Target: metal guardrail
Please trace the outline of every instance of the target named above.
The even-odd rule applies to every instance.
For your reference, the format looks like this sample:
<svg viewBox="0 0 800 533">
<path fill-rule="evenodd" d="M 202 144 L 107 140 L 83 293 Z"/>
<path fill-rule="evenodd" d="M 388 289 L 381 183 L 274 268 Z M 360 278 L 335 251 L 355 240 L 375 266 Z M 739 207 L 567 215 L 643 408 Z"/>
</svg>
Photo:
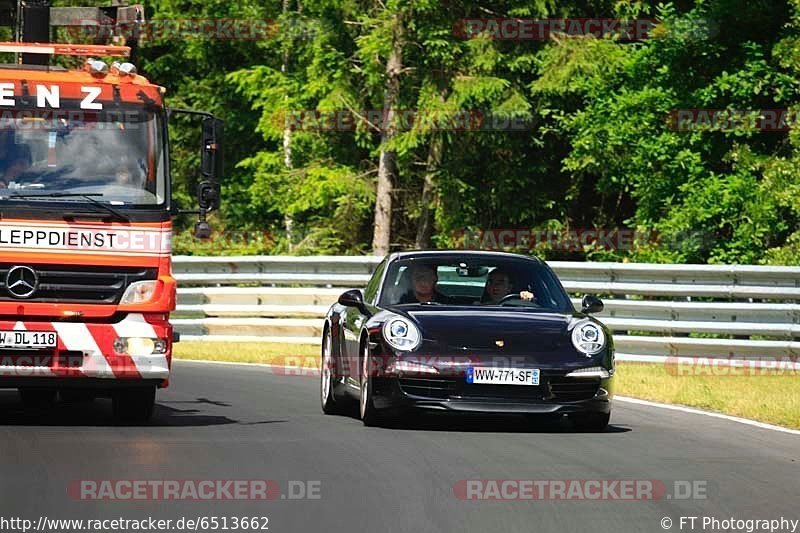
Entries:
<svg viewBox="0 0 800 533">
<path fill-rule="evenodd" d="M 173 259 L 173 270 L 181 285 L 227 285 L 248 283 L 294 285 L 299 284 L 323 286 L 345 286 L 349 287 L 365 285 L 374 269 L 382 258 L 378 256 L 251 256 L 219 257 L 178 256 Z"/>
<path fill-rule="evenodd" d="M 668 357 L 751 358 L 797 358 L 800 352 L 800 310 L 800 276 L 800 268 L 738 265 L 663 265 L 655 264 L 550 262 L 566 289 L 574 296 L 589 292 L 604 295 L 605 309 L 598 317 L 614 330 L 617 353 L 621 359 L 650 360 Z M 306 343 L 317 343 L 321 334 L 322 316 L 344 287 L 362 287 L 381 258 L 376 256 L 354 257 L 326 256 L 296 257 L 240 257 L 174 257 L 173 267 L 180 284 L 177 314 L 173 322 L 186 339 L 229 340 L 261 340 Z M 697 338 L 699 334 L 734 337 L 730 338 Z"/>
</svg>

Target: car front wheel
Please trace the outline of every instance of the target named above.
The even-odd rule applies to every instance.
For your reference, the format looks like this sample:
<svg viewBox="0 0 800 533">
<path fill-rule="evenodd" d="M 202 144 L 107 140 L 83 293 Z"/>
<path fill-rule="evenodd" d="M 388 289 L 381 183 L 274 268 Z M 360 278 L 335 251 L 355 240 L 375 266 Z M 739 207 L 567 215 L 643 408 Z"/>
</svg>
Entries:
<svg viewBox="0 0 800 533">
<path fill-rule="evenodd" d="M 360 399 L 359 403 L 360 411 L 360 418 L 365 426 L 376 426 L 381 422 L 381 418 L 380 414 L 374 406 L 373 400 L 372 365 L 368 344 L 365 342 L 362 351 L 362 366 L 360 390 Z"/>
</svg>

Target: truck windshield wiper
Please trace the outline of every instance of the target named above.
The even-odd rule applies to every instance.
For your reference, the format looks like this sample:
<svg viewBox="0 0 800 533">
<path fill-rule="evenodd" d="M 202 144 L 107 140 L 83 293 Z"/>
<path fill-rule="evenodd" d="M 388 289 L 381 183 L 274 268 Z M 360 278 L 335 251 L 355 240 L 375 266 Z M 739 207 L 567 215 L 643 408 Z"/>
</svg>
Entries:
<svg viewBox="0 0 800 533">
<path fill-rule="evenodd" d="M 129 217 L 108 205 L 97 200 L 93 197 L 102 197 L 103 193 L 78 193 L 56 192 L 50 193 L 28 194 L 12 194 L 8 195 L 8 198 L 61 198 L 78 197 L 83 198 L 93 205 L 98 207 L 113 215 L 118 221 L 128 222 L 130 221 Z"/>
</svg>

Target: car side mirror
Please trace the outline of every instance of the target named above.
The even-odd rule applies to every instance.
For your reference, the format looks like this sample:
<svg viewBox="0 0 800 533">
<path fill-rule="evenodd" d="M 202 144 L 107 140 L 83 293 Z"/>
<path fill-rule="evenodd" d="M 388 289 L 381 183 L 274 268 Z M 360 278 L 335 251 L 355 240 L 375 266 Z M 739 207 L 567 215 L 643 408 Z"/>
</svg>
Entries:
<svg viewBox="0 0 800 533">
<path fill-rule="evenodd" d="M 585 295 L 582 301 L 582 305 L 581 312 L 586 314 L 597 313 L 601 312 L 604 308 L 604 305 L 601 299 L 593 295 Z"/>
<path fill-rule="evenodd" d="M 338 304 L 348 307 L 355 307 L 364 314 L 369 314 L 364 303 L 362 291 L 358 289 L 351 289 L 341 294 L 338 299 Z"/>
</svg>

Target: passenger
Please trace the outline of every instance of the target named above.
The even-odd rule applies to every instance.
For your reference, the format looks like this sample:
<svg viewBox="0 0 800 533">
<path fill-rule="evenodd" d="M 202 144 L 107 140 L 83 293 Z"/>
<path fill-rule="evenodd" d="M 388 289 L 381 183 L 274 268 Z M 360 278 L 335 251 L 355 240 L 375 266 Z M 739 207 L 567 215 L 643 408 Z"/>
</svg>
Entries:
<svg viewBox="0 0 800 533">
<path fill-rule="evenodd" d="M 490 305 L 498 304 L 502 299 L 511 294 L 515 294 L 512 288 L 512 277 L 509 272 L 500 268 L 495 268 L 488 276 L 484 291 L 480 303 Z M 533 293 L 529 291 L 522 291 L 518 293 L 519 299 L 525 301 L 532 301 L 534 297 Z"/>
</svg>

